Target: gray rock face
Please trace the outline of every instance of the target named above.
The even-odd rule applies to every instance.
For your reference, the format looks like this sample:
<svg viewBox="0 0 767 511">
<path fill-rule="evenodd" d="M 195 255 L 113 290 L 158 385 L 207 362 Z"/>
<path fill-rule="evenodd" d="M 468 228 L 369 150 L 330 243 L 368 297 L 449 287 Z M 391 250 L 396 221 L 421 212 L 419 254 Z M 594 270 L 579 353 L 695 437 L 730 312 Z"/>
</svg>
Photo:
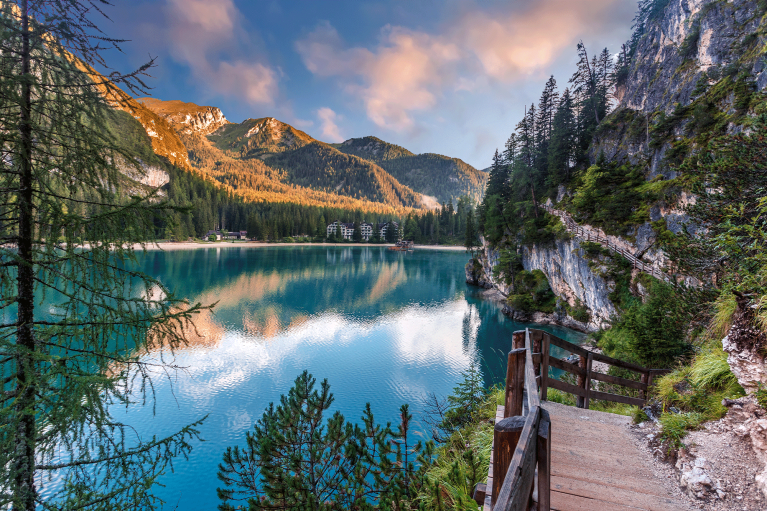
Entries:
<svg viewBox="0 0 767 511">
<path fill-rule="evenodd" d="M 576 299 L 586 305 L 591 312 L 591 321 L 588 326 L 594 330 L 608 326 L 611 317 L 617 315 L 617 311 L 609 298 L 612 285 L 602 277 L 596 274 L 589 265 L 587 260 L 580 255 L 580 244 L 575 238 L 567 241 L 558 240 L 550 246 L 537 246 L 523 247 L 523 265 L 526 270 L 531 271 L 537 269 L 541 270 L 547 277 L 554 293 L 572 305 L 576 304 Z"/>
<path fill-rule="evenodd" d="M 760 23 L 761 16 L 757 15 L 757 2 L 750 0 L 670 0 L 660 20 L 651 24 L 638 44 L 635 61 L 624 86 L 615 92 L 619 103 L 613 116 L 627 108 L 642 117 L 657 111 L 672 114 L 676 103 L 686 107 L 694 98 L 692 94 L 704 73 L 710 70 L 722 71 L 727 65 L 739 59 L 744 54 L 740 44 L 747 35 L 755 32 Z M 651 165 L 649 179 L 663 174 L 668 180 L 676 176 L 664 163 L 664 156 L 670 146 L 666 144 L 648 152 L 648 133 L 630 134 L 625 125 L 604 133 L 592 147 L 592 160 L 603 150 L 608 159 L 636 163 L 650 159 Z M 751 69 L 751 75 L 760 90 L 767 86 L 767 75 L 763 56 L 758 56 Z M 685 57 L 679 51 L 686 39 L 694 40 L 694 33 L 699 30 L 697 42 L 691 56 Z"/>
</svg>

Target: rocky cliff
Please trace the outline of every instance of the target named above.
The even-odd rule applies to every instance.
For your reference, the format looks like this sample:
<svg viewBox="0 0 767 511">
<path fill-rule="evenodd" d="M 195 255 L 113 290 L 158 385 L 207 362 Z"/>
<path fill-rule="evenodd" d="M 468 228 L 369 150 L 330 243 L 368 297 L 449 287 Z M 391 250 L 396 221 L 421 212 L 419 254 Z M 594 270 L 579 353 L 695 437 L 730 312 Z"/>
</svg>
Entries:
<svg viewBox="0 0 767 511">
<path fill-rule="evenodd" d="M 767 72 L 762 51 L 766 37 L 760 30 L 764 10 L 763 3 L 749 0 L 664 0 L 657 3 L 664 6 L 655 17 L 651 18 L 638 41 L 627 78 L 616 89 L 617 107 L 600 129 L 591 151 L 594 158 L 602 151 L 609 160 L 628 160 L 635 164 L 650 161 L 650 179 L 659 174 L 671 179 L 677 175 L 670 167 L 680 152 L 680 143 L 701 131 L 722 128 L 729 131 L 738 131 L 749 113 L 748 106 L 742 103 L 744 88 L 736 84 L 744 84 L 749 91 L 760 91 L 767 87 Z M 704 114 L 716 116 L 717 127 Z"/>
<path fill-rule="evenodd" d="M 607 327 L 611 318 L 617 315 L 617 310 L 608 296 L 614 288 L 614 283 L 607 280 L 598 273 L 598 269 L 592 269 L 590 261 L 583 257 L 580 248 L 580 242 L 575 238 L 567 240 L 556 240 L 552 244 L 540 246 L 536 245 L 522 247 L 522 262 L 524 269 L 530 271 L 538 269 L 544 272 L 554 293 L 573 307 L 579 302 L 588 307 L 591 318 L 587 326 L 591 330 Z"/>
</svg>

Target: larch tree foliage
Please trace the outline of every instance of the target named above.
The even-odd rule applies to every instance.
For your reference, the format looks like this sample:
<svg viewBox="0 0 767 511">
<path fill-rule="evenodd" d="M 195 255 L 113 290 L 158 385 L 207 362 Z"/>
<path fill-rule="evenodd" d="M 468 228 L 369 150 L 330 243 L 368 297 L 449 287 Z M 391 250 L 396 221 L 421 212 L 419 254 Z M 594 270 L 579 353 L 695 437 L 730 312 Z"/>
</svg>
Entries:
<svg viewBox="0 0 767 511">
<path fill-rule="evenodd" d="M 30 511 L 37 509 L 152 509 L 161 503 L 151 493 L 158 476 L 170 467 L 174 457 L 187 454 L 198 432 L 194 423 L 167 437 L 140 438 L 110 413 L 111 408 L 147 398 L 154 368 L 139 357 L 146 348 L 158 352 L 156 368 L 168 370 L 172 365 L 172 349 L 181 345 L 192 314 L 200 308 L 178 300 L 160 282 L 132 269 L 137 257 L 132 247 L 154 238 L 155 221 L 175 213 L 154 193 L 136 194 L 120 172 L 120 167 L 142 168 L 112 137 L 109 122 L 111 111 L 103 92 L 112 90 L 111 99 L 120 98 L 119 83 L 135 93 L 145 87 L 139 78 L 151 63 L 131 75 L 114 74 L 100 54 L 106 49 L 118 47 L 120 42 L 103 34 L 92 18 L 110 4 L 102 0 L 21 0 L 0 2 L 0 268 L 1 315 L 0 324 L 0 508 Z"/>
</svg>

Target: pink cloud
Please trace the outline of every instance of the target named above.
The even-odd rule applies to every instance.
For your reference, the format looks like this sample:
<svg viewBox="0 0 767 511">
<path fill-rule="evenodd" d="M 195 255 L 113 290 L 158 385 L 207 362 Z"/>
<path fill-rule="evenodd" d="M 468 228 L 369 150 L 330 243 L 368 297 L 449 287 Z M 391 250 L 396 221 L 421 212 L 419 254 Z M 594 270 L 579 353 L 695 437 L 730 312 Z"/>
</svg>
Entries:
<svg viewBox="0 0 767 511">
<path fill-rule="evenodd" d="M 338 32 L 326 21 L 294 45 L 306 67 L 317 76 L 338 78 L 343 88 L 363 101 L 368 118 L 379 126 L 395 130 L 413 130 L 415 123 L 413 113 L 433 108 L 451 92 L 478 89 L 492 83 L 508 86 L 529 75 L 546 71 L 561 51 L 574 45 L 584 34 L 612 22 L 613 8 L 625 0 L 591 0 L 587 2 L 575 2 L 571 0 L 541 0 L 528 3 L 521 8 L 511 3 L 504 11 L 492 12 L 475 9 L 462 14 L 437 34 L 389 26 L 382 27 L 379 43 L 373 48 L 347 47 Z"/>
<path fill-rule="evenodd" d="M 316 113 L 320 123 L 321 133 L 324 141 L 336 143 L 344 141 L 344 139 L 340 133 L 340 130 L 336 123 L 339 118 L 338 114 L 330 108 L 326 107 L 319 108 Z"/>
<path fill-rule="evenodd" d="M 242 15 L 231 0 L 167 0 L 166 12 L 169 25 L 167 29 L 168 41 L 172 57 L 178 62 L 188 65 L 194 78 L 207 88 L 216 92 L 239 96 L 251 104 L 272 104 L 277 94 L 279 77 L 278 72 L 260 60 L 240 22 Z"/>
<path fill-rule="evenodd" d="M 459 59 L 460 51 L 454 44 L 425 34 L 397 27 L 385 27 L 382 32 L 382 41 L 376 52 L 361 48 L 343 49 L 343 42 L 335 29 L 326 23 L 321 25 L 306 38 L 296 43 L 296 48 L 309 70 L 320 76 L 337 76 L 352 80 L 345 83 L 348 90 L 363 99 L 369 118 L 379 126 L 395 128 L 409 128 L 414 124 L 408 112 L 429 108 L 436 104 L 435 90 L 452 74 L 446 64 Z"/>
</svg>

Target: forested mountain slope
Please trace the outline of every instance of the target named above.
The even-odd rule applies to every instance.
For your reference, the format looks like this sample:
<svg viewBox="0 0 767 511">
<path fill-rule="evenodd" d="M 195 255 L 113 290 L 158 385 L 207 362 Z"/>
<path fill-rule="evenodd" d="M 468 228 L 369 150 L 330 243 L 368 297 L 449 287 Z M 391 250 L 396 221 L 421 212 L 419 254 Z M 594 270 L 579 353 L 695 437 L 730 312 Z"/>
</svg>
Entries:
<svg viewBox="0 0 767 511">
<path fill-rule="evenodd" d="M 345 154 L 274 118 L 247 119 L 241 123 L 230 123 L 214 107 L 202 107 L 189 103 L 144 100 L 146 105 L 174 125 L 187 148 L 192 165 L 250 199 L 307 204 L 365 208 L 371 211 L 380 211 L 385 206 L 393 208 L 417 208 L 422 206 L 422 196 L 400 183 L 377 165 L 369 161 Z"/>
<path fill-rule="evenodd" d="M 479 224 L 489 251 L 484 263 L 486 278 L 510 295 L 519 296 L 517 306 L 531 310 L 541 304 L 529 304 L 517 284 L 520 272 L 541 269 L 570 312 L 581 309 L 593 328 L 605 326 L 646 298 L 651 282 L 640 283 L 617 259 L 594 250 L 582 252 L 579 242 L 566 238 L 559 221 L 537 206 L 550 200 L 580 223 L 601 229 L 614 245 L 630 251 L 646 263 L 661 268 L 682 267 L 680 247 L 690 245 L 687 237 L 702 234 L 700 211 L 692 207 L 713 190 L 706 182 L 714 177 L 700 174 L 706 159 L 715 153 L 708 147 L 722 137 L 751 132 L 767 110 L 765 56 L 767 2 L 709 0 L 641 0 L 631 39 L 620 49 L 616 63 L 609 49 L 597 50 L 579 44 L 574 53 L 575 71 L 563 88 L 553 75 L 544 85 L 539 102 L 529 106 L 502 151 L 497 151 L 491 168 L 486 195 L 479 212 Z M 746 190 L 743 178 L 732 176 L 725 190 Z M 726 201 L 720 201 L 720 215 L 724 214 Z M 696 274 L 696 278 L 708 280 L 710 276 Z"/>
<path fill-rule="evenodd" d="M 476 169 L 459 159 L 431 153 L 417 155 L 402 147 L 384 141 L 372 136 L 360 138 L 353 138 L 333 146 L 345 153 L 354 155 L 375 162 L 400 182 L 418 192 L 434 197 L 440 202 L 454 202 L 461 196 L 468 196 L 478 202 L 482 199 L 487 180 L 487 173 Z"/>
</svg>

